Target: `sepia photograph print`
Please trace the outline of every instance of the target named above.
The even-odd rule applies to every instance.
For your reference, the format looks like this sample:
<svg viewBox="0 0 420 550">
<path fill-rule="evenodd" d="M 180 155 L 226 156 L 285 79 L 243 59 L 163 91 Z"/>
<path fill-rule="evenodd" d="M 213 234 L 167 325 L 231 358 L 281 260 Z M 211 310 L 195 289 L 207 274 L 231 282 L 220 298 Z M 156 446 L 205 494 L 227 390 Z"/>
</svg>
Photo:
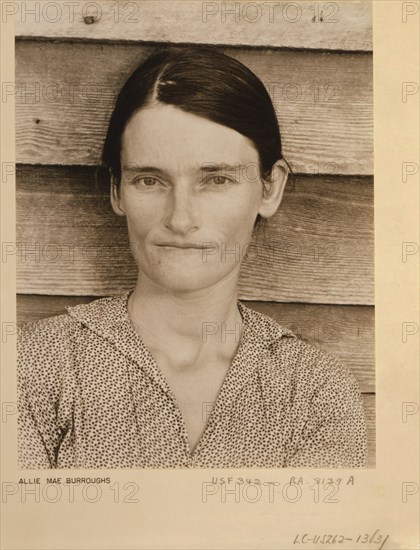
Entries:
<svg viewBox="0 0 420 550">
<path fill-rule="evenodd" d="M 152 45 L 85 42 L 75 43 L 39 35 L 43 26 L 24 25 L 16 44 L 17 98 L 17 237 L 18 316 L 23 322 L 18 331 L 19 459 L 22 468 L 308 467 L 359 468 L 374 464 L 373 162 L 372 55 L 368 48 L 372 31 L 370 9 L 356 3 L 344 9 L 360 13 L 354 20 L 356 36 L 343 54 L 331 38 L 330 51 L 308 51 L 303 36 L 300 50 L 241 43 L 225 47 L 201 44 L 203 36 L 192 28 L 188 44 L 159 44 L 159 29 Z M 214 3 L 176 2 L 170 10 L 200 7 L 202 20 L 215 22 Z M 271 17 L 266 5 L 235 5 L 249 17 Z M 332 29 L 339 10 L 332 2 L 323 16 Z M 302 8 L 289 3 L 282 16 L 298 20 Z"/>
<path fill-rule="evenodd" d="M 419 2 L 402 0 L 272 1 L 136 0 L 4 1 L 1 6 L 1 166 L 2 484 L 4 549 L 137 549 L 268 550 L 315 549 L 417 550 L 419 542 L 419 295 L 418 128 Z"/>
</svg>

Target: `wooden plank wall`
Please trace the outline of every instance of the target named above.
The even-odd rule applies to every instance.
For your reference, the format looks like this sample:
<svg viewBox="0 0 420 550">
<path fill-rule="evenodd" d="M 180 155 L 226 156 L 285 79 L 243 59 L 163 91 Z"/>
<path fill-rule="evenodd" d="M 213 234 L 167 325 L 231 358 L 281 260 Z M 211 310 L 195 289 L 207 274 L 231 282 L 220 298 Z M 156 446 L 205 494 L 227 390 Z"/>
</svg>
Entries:
<svg viewBox="0 0 420 550">
<path fill-rule="evenodd" d="M 297 174 L 294 185 L 288 184 L 280 209 L 257 238 L 244 263 L 240 284 L 240 299 L 295 331 L 302 339 L 336 355 L 357 376 L 363 395 L 369 431 L 370 467 L 375 465 L 374 259 L 373 220 L 373 100 L 371 1 L 320 3 L 307 2 L 239 3 L 188 1 L 144 0 L 130 3 L 96 2 L 99 9 L 79 3 L 73 13 L 57 12 L 56 3 L 39 2 L 39 20 L 34 24 L 30 17 L 16 19 L 16 117 L 17 183 L 17 301 L 18 323 L 62 313 L 65 306 L 88 302 L 98 297 L 122 292 L 134 285 L 136 273 L 127 243 L 127 232 L 122 220 L 113 214 L 97 168 L 107 123 L 119 88 L 133 68 L 157 46 L 163 43 L 190 44 L 211 44 L 242 61 L 260 76 L 271 95 L 281 125 L 285 155 Z"/>
</svg>

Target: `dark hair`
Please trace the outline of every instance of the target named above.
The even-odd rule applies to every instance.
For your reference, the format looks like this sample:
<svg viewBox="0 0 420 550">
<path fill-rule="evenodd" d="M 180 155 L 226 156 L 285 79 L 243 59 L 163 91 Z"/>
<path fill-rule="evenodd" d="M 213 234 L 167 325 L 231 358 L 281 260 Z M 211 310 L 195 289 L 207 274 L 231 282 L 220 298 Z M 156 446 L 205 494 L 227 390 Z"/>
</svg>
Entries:
<svg viewBox="0 0 420 550">
<path fill-rule="evenodd" d="M 175 106 L 185 111 L 205 118 L 235 130 L 251 140 L 258 152 L 261 178 L 268 181 L 274 162 L 282 158 L 280 130 L 272 101 L 263 83 L 253 72 L 240 62 L 212 48 L 199 46 L 184 48 L 169 47 L 153 53 L 135 69 L 122 88 L 119 94 L 111 116 L 102 154 L 102 165 L 110 170 L 118 186 L 121 179 L 120 155 L 122 134 L 129 120 L 135 112 L 153 101 Z"/>
</svg>

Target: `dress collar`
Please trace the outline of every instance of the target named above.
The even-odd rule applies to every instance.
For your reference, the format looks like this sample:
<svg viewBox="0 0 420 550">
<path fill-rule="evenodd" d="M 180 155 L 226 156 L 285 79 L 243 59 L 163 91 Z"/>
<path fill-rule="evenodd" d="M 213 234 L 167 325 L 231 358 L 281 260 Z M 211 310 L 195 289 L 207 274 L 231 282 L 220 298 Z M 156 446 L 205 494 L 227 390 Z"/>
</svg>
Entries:
<svg viewBox="0 0 420 550">
<path fill-rule="evenodd" d="M 128 300 L 134 288 L 122 294 L 98 299 L 86 304 L 81 304 L 74 306 L 68 306 L 65 308 L 70 316 L 78 320 L 97 334 L 109 340 L 114 341 L 117 334 L 122 328 L 126 330 L 130 327 L 130 332 L 134 332 L 127 308 Z M 238 307 L 241 314 L 244 325 L 250 333 L 254 333 L 260 342 L 264 341 L 265 343 L 274 341 L 284 337 L 296 337 L 292 331 L 280 325 L 273 319 L 246 306 L 240 301 L 238 301 Z"/>
<path fill-rule="evenodd" d="M 124 356 L 129 358 L 148 374 L 161 388 L 165 392 L 171 394 L 170 388 L 162 372 L 158 367 L 151 353 L 135 330 L 129 317 L 127 306 L 129 297 L 134 289 L 119 295 L 107 297 L 95 300 L 90 303 L 66 307 L 67 313 L 95 333 L 109 342 Z M 243 321 L 241 340 L 221 390 L 221 394 L 228 392 L 233 382 L 238 389 L 244 385 L 258 367 L 269 361 L 270 345 L 284 337 L 296 337 L 293 333 L 269 317 L 253 310 L 238 301 L 238 305 Z M 146 356 L 149 361 L 143 361 Z"/>
</svg>

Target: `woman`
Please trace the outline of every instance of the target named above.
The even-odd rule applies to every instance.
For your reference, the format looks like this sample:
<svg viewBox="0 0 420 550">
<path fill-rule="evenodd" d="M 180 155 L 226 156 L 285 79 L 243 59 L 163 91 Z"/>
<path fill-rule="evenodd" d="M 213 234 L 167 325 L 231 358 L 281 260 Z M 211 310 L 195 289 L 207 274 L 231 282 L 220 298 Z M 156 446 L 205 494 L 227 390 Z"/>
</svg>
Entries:
<svg viewBox="0 0 420 550">
<path fill-rule="evenodd" d="M 66 309 L 68 313 L 24 325 L 19 332 L 20 462 L 26 468 L 233 467 L 361 467 L 366 465 L 366 433 L 361 397 L 356 380 L 335 358 L 305 343 L 270 318 L 247 308 L 236 299 L 240 264 L 258 221 L 273 215 L 280 204 L 288 175 L 288 166 L 281 153 L 281 139 L 273 105 L 261 81 L 240 62 L 208 48 L 168 49 L 152 54 L 133 73 L 120 91 L 109 125 L 103 151 L 103 164 L 109 169 L 112 209 L 127 220 L 130 243 L 138 269 L 138 282 L 132 291 Z"/>
</svg>

